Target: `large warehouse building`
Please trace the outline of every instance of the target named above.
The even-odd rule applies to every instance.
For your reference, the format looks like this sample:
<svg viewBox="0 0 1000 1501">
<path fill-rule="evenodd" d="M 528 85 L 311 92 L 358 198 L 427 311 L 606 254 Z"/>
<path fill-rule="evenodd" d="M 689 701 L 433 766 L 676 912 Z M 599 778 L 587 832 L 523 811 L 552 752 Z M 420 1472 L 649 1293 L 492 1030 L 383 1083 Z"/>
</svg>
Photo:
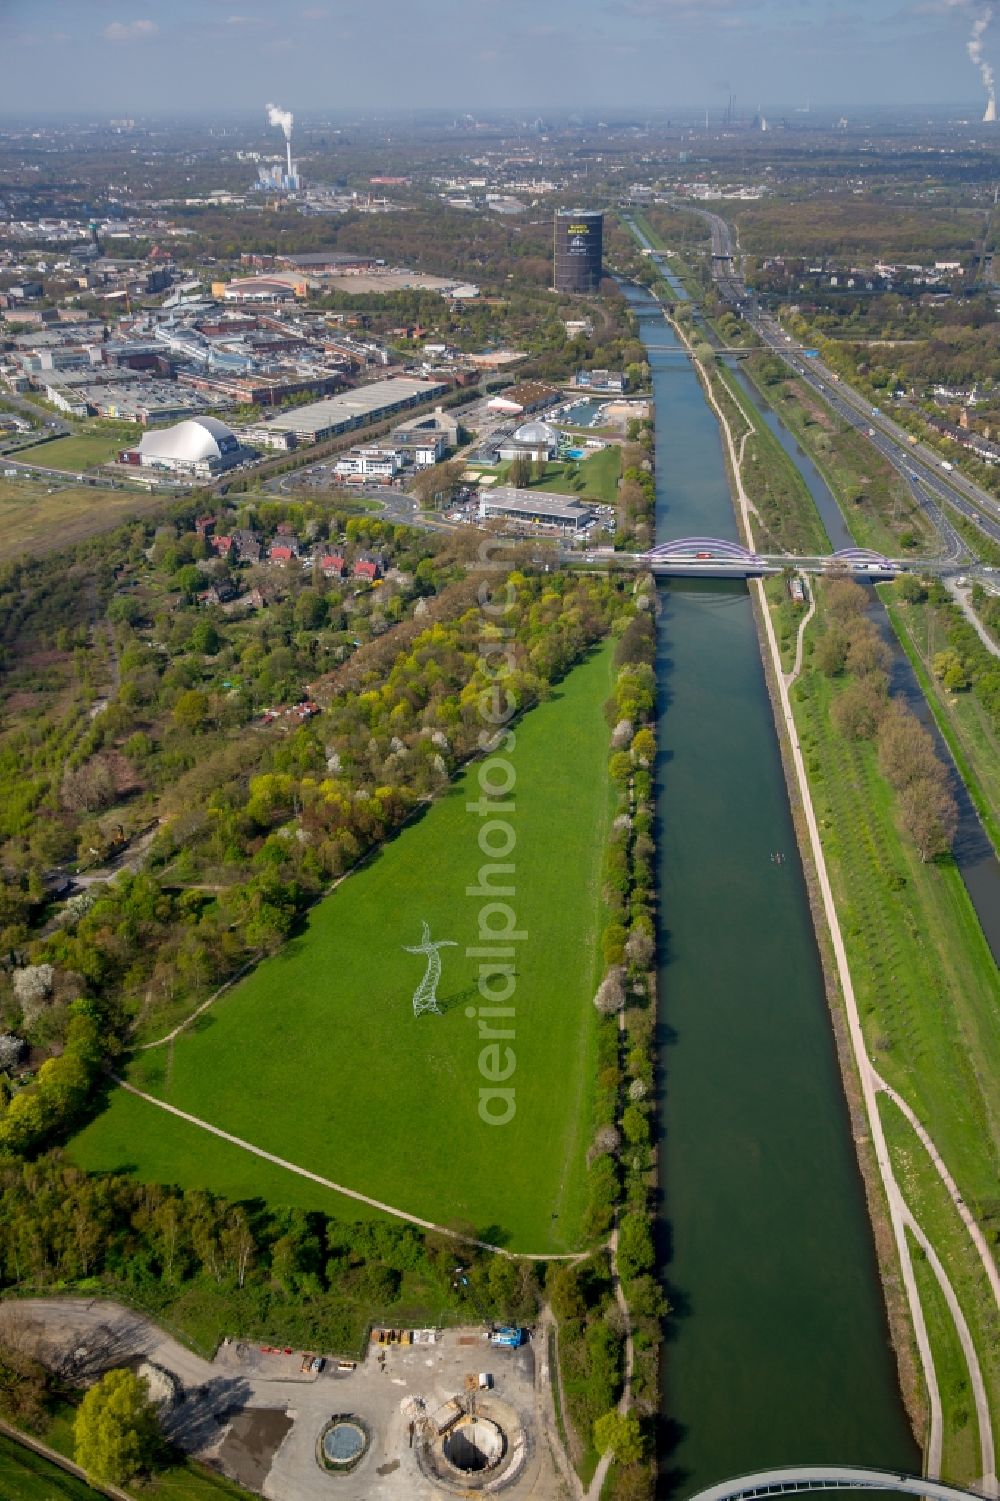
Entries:
<svg viewBox="0 0 1000 1501">
<path fill-rule="evenodd" d="M 222 422 L 210 417 L 193 417 L 169 428 L 152 430 L 144 434 L 137 447 L 119 454 L 120 461 L 143 468 L 204 478 L 224 471 L 253 456 L 249 450 L 242 448 L 235 434 Z"/>
<path fill-rule="evenodd" d="M 297 442 L 303 444 L 313 443 L 379 420 L 431 397 L 443 395 L 448 389 L 448 384 L 403 376 L 398 376 L 346 391 L 328 399 L 289 410 L 263 424 L 269 434 L 278 432 L 291 433 Z"/>
<path fill-rule="evenodd" d="M 602 271 L 603 237 L 603 213 L 574 209 L 556 211 L 554 227 L 554 287 L 557 292 L 576 294 L 590 294 L 599 291 Z"/>
</svg>

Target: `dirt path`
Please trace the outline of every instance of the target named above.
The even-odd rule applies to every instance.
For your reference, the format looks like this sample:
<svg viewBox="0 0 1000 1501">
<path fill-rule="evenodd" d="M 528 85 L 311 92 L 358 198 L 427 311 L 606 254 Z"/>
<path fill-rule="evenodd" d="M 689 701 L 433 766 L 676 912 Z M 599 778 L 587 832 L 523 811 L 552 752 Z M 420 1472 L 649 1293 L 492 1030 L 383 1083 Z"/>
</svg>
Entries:
<svg viewBox="0 0 1000 1501">
<path fill-rule="evenodd" d="M 971 1239 L 982 1263 L 998 1309 L 1000 1311 L 1000 1272 L 980 1228 L 972 1216 L 959 1192 L 956 1184 L 936 1148 L 930 1136 L 906 1101 L 873 1068 L 872 1073 L 876 1088 L 885 1093 L 899 1108 L 921 1141 Z"/>
<path fill-rule="evenodd" d="M 513 1252 L 495 1244 L 459 1234 L 448 1227 L 415 1215 L 315 1173 L 265 1150 L 200 1118 L 142 1091 L 116 1075 L 111 1075 L 112 1080 L 128 1093 L 238 1148 L 332 1191 L 426 1230 L 438 1232 L 463 1243 L 470 1244 L 512 1260 L 580 1262 L 592 1255 L 593 1250 L 570 1253 L 535 1253 Z"/>
<path fill-rule="evenodd" d="M 801 673 L 803 656 L 805 631 L 815 612 L 816 606 L 815 591 L 809 584 L 804 575 L 799 574 L 810 600 L 809 609 L 800 622 L 797 633 L 796 652 L 793 666 L 790 672 L 784 675 L 785 687 L 789 688 L 793 685 Z"/>
<path fill-rule="evenodd" d="M 553 1458 L 561 1479 L 575 1501 L 583 1501 L 584 1493 L 578 1474 L 562 1443 L 556 1414 L 554 1394 L 556 1383 L 561 1381 L 557 1359 L 553 1368 L 550 1363 L 550 1350 L 556 1348 L 554 1340 L 550 1341 L 550 1337 L 557 1329 L 549 1304 L 544 1304 L 540 1313 L 537 1338 L 544 1355 L 536 1354 L 536 1416 L 540 1431 L 548 1435 Z M 560 1383 L 560 1398 L 565 1421 L 565 1403 Z"/>
<path fill-rule="evenodd" d="M 969 622 L 975 630 L 986 648 L 995 656 L 1000 657 L 1000 648 L 990 635 L 981 619 L 971 604 L 968 591 L 960 588 L 954 580 L 946 578 L 944 581 L 947 588 Z"/>
</svg>

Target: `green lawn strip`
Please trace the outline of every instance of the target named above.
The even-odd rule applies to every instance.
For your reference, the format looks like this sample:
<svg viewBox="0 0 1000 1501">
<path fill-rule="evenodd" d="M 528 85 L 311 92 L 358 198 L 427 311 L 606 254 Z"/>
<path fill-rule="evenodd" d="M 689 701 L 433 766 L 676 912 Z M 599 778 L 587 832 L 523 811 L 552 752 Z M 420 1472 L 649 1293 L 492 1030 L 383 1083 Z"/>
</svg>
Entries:
<svg viewBox="0 0 1000 1501">
<path fill-rule="evenodd" d="M 120 450 L 136 440 L 121 435 L 93 434 L 80 434 L 56 439 L 24 451 L 18 456 L 26 462 L 69 471 L 83 471 L 108 462 L 115 458 Z"/>
<path fill-rule="evenodd" d="M 942 1456 L 941 1479 L 966 1487 L 980 1478 L 978 1427 L 967 1367 L 947 1304 L 924 1252 L 910 1232 L 906 1232 L 910 1248 L 918 1294 L 926 1323 L 942 1405 Z"/>
<path fill-rule="evenodd" d="M 846 741 L 834 731 L 829 712 L 836 688 L 818 673 L 807 671 L 793 690 L 793 703 L 868 1046 L 881 1072 L 907 1100 L 928 1129 L 968 1202 L 984 1206 L 995 1197 L 1000 1116 L 1000 1014 L 997 971 L 960 875 L 951 861 L 924 865 L 896 827 L 893 794 L 879 773 L 873 745 Z"/>
<path fill-rule="evenodd" d="M 1000 807 L 1000 758 L 981 707 L 970 693 L 948 694 L 927 666 L 927 634 L 922 611 L 930 607 L 886 604 L 890 619 L 909 659 L 938 726 L 948 745 L 960 774 L 995 849 L 1000 853 L 1000 822 L 994 810 Z"/>
<path fill-rule="evenodd" d="M 895 1103 L 883 1094 L 879 1096 L 879 1107 L 892 1162 L 903 1196 L 921 1229 L 936 1250 L 964 1314 L 978 1356 L 995 1430 L 1000 1411 L 1000 1319 L 986 1275 L 970 1238 L 923 1145 Z M 963 1370 L 966 1364 L 959 1348 L 958 1359 Z M 946 1323 L 952 1327 L 952 1319 L 945 1308 Z M 971 1407 L 971 1386 L 965 1392 Z"/>
<path fill-rule="evenodd" d="M 586 1194 L 585 1153 L 591 1125 L 596 1040 L 592 997 L 597 984 L 602 862 L 610 805 L 606 768 L 608 733 L 602 711 L 611 684 L 612 650 L 608 643 L 567 676 L 548 700 L 516 726 L 513 874 L 516 939 L 515 1118 L 501 1127 L 479 1118 L 480 1088 L 504 1087 L 480 1073 L 477 977 L 480 911 L 493 898 L 466 895 L 489 860 L 479 849 L 480 817 L 465 806 L 480 796 L 476 766 L 467 771 L 439 801 L 310 913 L 302 934 L 225 995 L 171 1048 L 135 1055 L 129 1075 L 138 1086 L 297 1165 L 432 1221 L 470 1221 L 486 1238 L 541 1252 L 577 1249 Z M 207 1186 L 233 1199 L 262 1194 L 356 1218 L 361 1208 L 117 1091 L 109 1107 L 72 1142 L 72 1157 L 87 1169 L 127 1166 L 148 1181 Z M 422 956 L 407 953 L 426 919 L 435 939 L 453 939 L 458 947 L 442 950 L 441 1015 L 413 1017 L 410 998 L 425 969 Z"/>
<path fill-rule="evenodd" d="M 101 1494 L 39 1455 L 4 1435 L 0 1435 L 0 1494 L 4 1501 L 65 1501 L 92 1501 Z"/>
<path fill-rule="evenodd" d="M 117 1088 L 110 1093 L 106 1109 L 75 1138 L 69 1148 L 72 1159 L 89 1172 L 131 1172 L 146 1182 L 209 1190 L 236 1202 L 263 1198 L 270 1206 L 285 1206 L 326 1213 L 349 1221 L 382 1217 L 378 1211 L 264 1160 Z M 246 1136 L 257 1146 L 258 1138 Z M 157 1077 L 151 1067 L 151 1081 Z"/>
</svg>

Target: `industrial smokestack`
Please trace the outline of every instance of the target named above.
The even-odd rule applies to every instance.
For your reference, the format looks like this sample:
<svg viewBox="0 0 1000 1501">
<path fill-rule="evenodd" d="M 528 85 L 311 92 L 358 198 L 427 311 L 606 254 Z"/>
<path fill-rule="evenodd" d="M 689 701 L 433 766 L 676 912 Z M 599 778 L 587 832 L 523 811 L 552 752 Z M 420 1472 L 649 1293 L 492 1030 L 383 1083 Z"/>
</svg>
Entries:
<svg viewBox="0 0 1000 1501">
<path fill-rule="evenodd" d="M 991 88 L 989 93 L 987 106 L 983 118 L 984 123 L 996 123 L 997 119 L 997 101 L 995 89 Z"/>
<path fill-rule="evenodd" d="M 284 134 L 286 142 L 287 170 L 288 176 L 292 177 L 291 138 L 293 123 L 293 114 L 271 103 L 266 106 L 268 121 L 271 126 L 281 128 Z"/>
</svg>

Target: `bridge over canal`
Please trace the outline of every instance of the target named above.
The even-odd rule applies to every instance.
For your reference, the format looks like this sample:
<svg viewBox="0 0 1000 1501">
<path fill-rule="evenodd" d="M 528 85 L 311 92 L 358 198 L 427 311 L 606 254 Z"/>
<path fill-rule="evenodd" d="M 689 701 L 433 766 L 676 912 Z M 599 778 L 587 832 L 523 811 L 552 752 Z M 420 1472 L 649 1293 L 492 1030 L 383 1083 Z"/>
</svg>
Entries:
<svg viewBox="0 0 1000 1501">
<path fill-rule="evenodd" d="M 757 1472 L 711 1486 L 691 1497 L 688 1501 L 761 1501 L 765 1498 L 803 1493 L 809 1491 L 864 1490 L 889 1491 L 928 1498 L 932 1501 L 967 1501 L 971 1498 L 997 1497 L 996 1477 L 987 1477 L 981 1490 L 968 1490 L 933 1479 L 895 1472 L 848 1466 L 821 1465 L 817 1466 L 794 1466 Z"/>
<path fill-rule="evenodd" d="M 774 555 L 754 552 L 737 542 L 708 537 L 689 537 L 662 544 L 642 554 L 617 554 L 616 559 L 649 568 L 653 573 L 666 576 L 737 577 L 747 578 L 780 573 L 790 568 L 811 573 L 844 572 L 865 577 L 892 578 L 914 566 L 913 560 L 893 559 L 865 548 L 852 547 L 827 555 L 808 556 Z M 936 565 L 920 561 L 921 571 L 933 570 Z"/>
</svg>

